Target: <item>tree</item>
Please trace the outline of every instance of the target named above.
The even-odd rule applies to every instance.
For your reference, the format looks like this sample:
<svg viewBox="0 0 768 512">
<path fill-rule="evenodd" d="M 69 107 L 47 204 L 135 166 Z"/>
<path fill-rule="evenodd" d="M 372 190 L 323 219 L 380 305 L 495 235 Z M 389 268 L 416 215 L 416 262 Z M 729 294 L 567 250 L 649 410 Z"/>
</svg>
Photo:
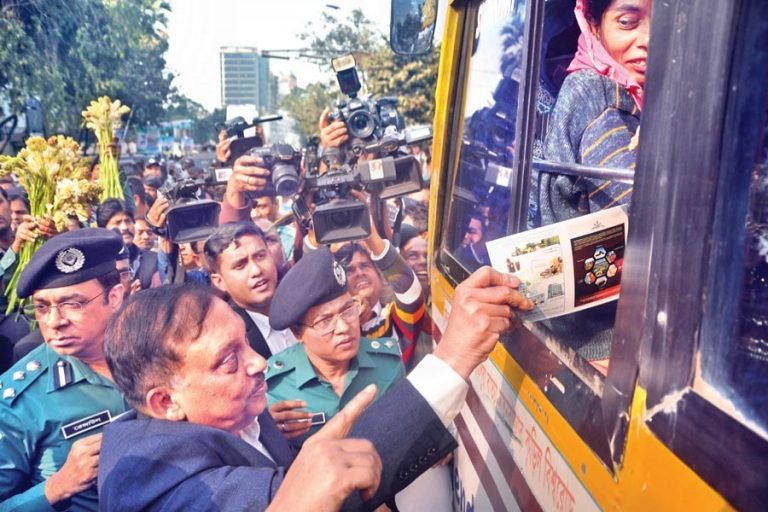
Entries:
<svg viewBox="0 0 768 512">
<path fill-rule="evenodd" d="M 0 90 L 16 110 L 27 96 L 35 96 L 41 99 L 45 113 L 48 131 L 76 134 L 81 124 L 81 111 L 92 100 L 104 94 L 117 98 L 134 109 L 133 120 L 140 122 L 154 122 L 160 117 L 162 104 L 170 91 L 171 75 L 165 71 L 164 53 L 168 47 L 164 30 L 169 4 L 155 0 L 133 0 L 129 2 L 106 2 L 99 0 L 69 0 L 65 2 L 50 2 L 43 0 L 25 0 L 0 3 L 0 30 L 3 34 L 3 44 L 0 50 Z"/>
<path fill-rule="evenodd" d="M 399 112 L 405 117 L 407 124 L 431 124 L 434 116 L 435 94 L 440 50 L 437 46 L 425 55 L 413 57 L 402 56 L 393 54 L 389 48 L 385 47 L 376 52 L 368 61 L 367 76 L 367 83 L 369 91 L 375 96 L 397 96 Z"/>
<path fill-rule="evenodd" d="M 371 55 L 386 44 L 384 36 L 374 30 L 372 22 L 366 18 L 361 9 L 354 9 L 345 20 L 340 20 L 331 14 L 323 13 L 319 23 L 311 22 L 307 24 L 307 31 L 299 35 L 300 39 L 308 42 L 313 57 L 322 68 L 330 69 L 330 62 L 332 58 L 341 55 L 352 53 L 357 57 Z"/>
<path fill-rule="evenodd" d="M 316 82 L 304 88 L 295 87 L 290 94 L 286 96 L 282 99 L 280 107 L 290 113 L 292 118 L 296 121 L 297 128 L 304 142 L 310 137 L 318 132 L 318 123 L 320 115 L 325 107 L 331 105 L 335 97 L 332 91 L 332 87 L 328 83 Z"/>
<path fill-rule="evenodd" d="M 399 110 L 409 124 L 431 124 L 434 114 L 434 95 L 439 57 L 439 47 L 425 55 L 413 57 L 399 56 L 392 52 L 383 35 L 374 31 L 372 24 L 360 10 L 353 10 L 346 20 L 340 20 L 325 13 L 319 23 L 310 23 L 301 38 L 309 43 L 313 55 L 320 63 L 321 69 L 329 69 L 331 58 L 350 53 L 355 56 L 361 78 L 367 86 L 367 91 L 376 97 L 387 96 L 397 96 Z M 329 77 L 329 82 L 316 82 L 303 89 L 296 89 L 283 99 L 281 107 L 290 112 L 295 119 L 304 138 L 317 133 L 317 125 L 320 114 L 325 106 L 331 106 L 341 95 L 335 80 Z"/>
</svg>

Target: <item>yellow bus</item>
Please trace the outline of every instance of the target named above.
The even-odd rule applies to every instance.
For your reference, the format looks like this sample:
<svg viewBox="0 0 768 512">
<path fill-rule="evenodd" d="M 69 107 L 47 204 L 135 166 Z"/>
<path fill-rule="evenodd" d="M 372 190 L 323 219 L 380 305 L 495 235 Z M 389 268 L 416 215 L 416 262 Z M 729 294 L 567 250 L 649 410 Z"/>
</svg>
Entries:
<svg viewBox="0 0 768 512">
<path fill-rule="evenodd" d="M 596 510 L 768 510 L 768 84 L 768 3 L 764 0 L 656 0 L 652 6 L 650 43 L 636 162 L 622 169 L 547 160 L 543 150 L 558 95 L 577 47 L 579 28 L 574 14 L 575 0 L 452 0 L 446 5 L 437 91 L 429 222 L 432 317 L 437 342 L 449 316 L 454 289 L 475 267 L 488 262 L 485 243 L 538 226 L 542 177 L 553 175 L 624 184 L 631 193 L 618 301 L 598 308 L 608 326 L 603 333 L 604 366 L 588 354 L 596 328 L 578 315 L 535 321 L 523 318 L 514 331 L 502 337 L 490 358 L 473 375 L 466 403 L 455 423 L 459 444 L 454 463 L 454 492 L 457 511 L 516 510 L 583 511 Z M 393 50 L 419 52 L 436 15 L 435 1 L 393 0 L 393 24 L 410 14 L 422 20 L 420 33 L 392 32 Z"/>
</svg>

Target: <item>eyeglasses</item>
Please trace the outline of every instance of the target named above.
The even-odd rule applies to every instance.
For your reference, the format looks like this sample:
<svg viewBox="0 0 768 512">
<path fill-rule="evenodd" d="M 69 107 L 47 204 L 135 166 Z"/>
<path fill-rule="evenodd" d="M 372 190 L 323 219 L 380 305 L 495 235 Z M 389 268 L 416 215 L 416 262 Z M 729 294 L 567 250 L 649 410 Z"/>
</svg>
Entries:
<svg viewBox="0 0 768 512">
<path fill-rule="evenodd" d="M 322 336 L 332 333 L 336 328 L 339 317 L 343 319 L 346 322 L 351 322 L 358 318 L 359 312 L 359 306 L 357 302 L 355 302 L 344 310 L 332 316 L 325 317 L 311 324 L 302 324 L 313 329 Z"/>
<path fill-rule="evenodd" d="M 26 304 L 23 308 L 24 313 L 28 315 L 35 315 L 39 317 L 43 317 L 47 316 L 51 309 L 57 309 L 59 314 L 63 318 L 68 318 L 72 315 L 79 315 L 83 310 L 85 306 L 104 294 L 107 290 L 103 290 L 102 292 L 88 300 L 82 302 L 78 301 L 71 301 L 48 305 L 46 304 L 36 304 L 34 303 Z"/>
<path fill-rule="evenodd" d="M 133 274 L 132 270 L 128 269 L 119 271 L 120 279 L 127 278 L 132 278 Z"/>
</svg>

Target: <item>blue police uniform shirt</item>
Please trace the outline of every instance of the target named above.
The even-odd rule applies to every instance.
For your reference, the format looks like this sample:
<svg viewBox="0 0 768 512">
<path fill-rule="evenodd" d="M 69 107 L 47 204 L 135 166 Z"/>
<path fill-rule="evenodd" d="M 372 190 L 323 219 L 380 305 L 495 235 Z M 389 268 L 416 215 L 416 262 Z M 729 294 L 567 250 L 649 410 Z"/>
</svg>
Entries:
<svg viewBox="0 0 768 512">
<path fill-rule="evenodd" d="M 268 385 L 268 406 L 283 400 L 304 400 L 307 404 L 306 410 L 313 413 L 324 412 L 326 423 L 337 413 L 358 393 L 370 384 L 377 384 L 377 397 L 385 393 L 392 385 L 405 376 L 405 371 L 398 341 L 393 338 L 368 339 L 363 337 L 356 357 L 351 360 L 341 396 L 337 395 L 330 383 L 322 379 L 317 375 L 306 354 L 303 344 L 299 343 L 271 357 L 265 374 Z M 314 425 L 307 434 L 288 441 L 299 448 L 307 438 L 319 430 L 324 425 Z"/>
<path fill-rule="evenodd" d="M 94 371 L 77 358 L 59 355 L 47 345 L 41 345 L 24 357 L 0 377 L 0 502 L 0 511 L 99 510 L 96 486 L 74 496 L 66 503 L 58 503 L 55 508 L 50 505 L 44 495 L 45 481 L 63 466 L 74 442 L 100 432 L 109 421 L 129 409 L 114 383 Z"/>
</svg>

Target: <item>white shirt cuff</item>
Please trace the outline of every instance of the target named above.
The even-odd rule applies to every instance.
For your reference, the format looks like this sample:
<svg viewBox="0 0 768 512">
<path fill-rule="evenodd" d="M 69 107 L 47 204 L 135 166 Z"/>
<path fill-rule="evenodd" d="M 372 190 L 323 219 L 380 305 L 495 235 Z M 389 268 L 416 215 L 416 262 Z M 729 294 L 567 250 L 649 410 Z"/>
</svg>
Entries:
<svg viewBox="0 0 768 512">
<path fill-rule="evenodd" d="M 384 258 L 384 257 L 388 252 L 390 247 L 390 243 L 388 239 L 384 239 L 384 248 L 380 254 L 373 254 L 373 252 L 371 252 L 371 259 L 374 261 L 379 261 Z"/>
<path fill-rule="evenodd" d="M 407 377 L 416 390 L 422 395 L 446 428 L 458 414 L 463 406 L 468 388 L 467 382 L 446 363 L 430 353 L 415 367 Z"/>
<path fill-rule="evenodd" d="M 313 249 L 311 250 L 316 250 L 320 247 L 312 242 L 309 237 L 310 236 L 305 236 L 304 238 L 304 242 L 308 248 Z"/>
</svg>

